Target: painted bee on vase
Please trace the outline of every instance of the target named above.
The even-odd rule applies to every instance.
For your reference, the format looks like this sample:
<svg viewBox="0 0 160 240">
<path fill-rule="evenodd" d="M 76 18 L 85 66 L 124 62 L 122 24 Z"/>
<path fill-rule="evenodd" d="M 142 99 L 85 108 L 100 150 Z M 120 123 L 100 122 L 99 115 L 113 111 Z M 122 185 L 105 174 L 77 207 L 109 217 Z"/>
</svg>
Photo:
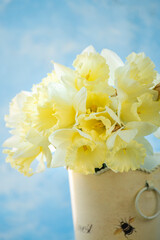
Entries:
<svg viewBox="0 0 160 240">
<path fill-rule="evenodd" d="M 127 238 L 127 235 L 131 235 L 135 230 L 136 232 L 135 228 L 130 224 L 134 221 L 135 218 L 132 217 L 131 219 L 130 217 L 128 222 L 126 221 L 121 220 L 123 221 L 121 221 L 119 226 L 121 227 L 119 228 L 117 228 L 114 233 L 114 235 L 118 234 L 122 232 L 123 232 L 126 238 Z"/>
</svg>

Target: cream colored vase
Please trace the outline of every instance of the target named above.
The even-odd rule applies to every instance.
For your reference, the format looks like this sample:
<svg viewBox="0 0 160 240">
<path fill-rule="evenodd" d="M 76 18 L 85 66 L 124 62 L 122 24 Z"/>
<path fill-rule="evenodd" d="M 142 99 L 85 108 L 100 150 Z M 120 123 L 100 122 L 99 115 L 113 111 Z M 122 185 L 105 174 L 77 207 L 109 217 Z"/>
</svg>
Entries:
<svg viewBox="0 0 160 240">
<path fill-rule="evenodd" d="M 158 215 L 160 198 L 159 196 L 160 184 L 160 170 L 158 169 L 150 173 L 147 173 L 143 171 L 131 171 L 127 173 L 115 173 L 110 170 L 98 175 L 90 175 L 86 176 L 69 170 L 69 174 L 72 208 L 73 218 L 75 233 L 75 240 L 121 240 L 125 239 L 136 240 L 160 240 L 160 215 Z"/>
</svg>

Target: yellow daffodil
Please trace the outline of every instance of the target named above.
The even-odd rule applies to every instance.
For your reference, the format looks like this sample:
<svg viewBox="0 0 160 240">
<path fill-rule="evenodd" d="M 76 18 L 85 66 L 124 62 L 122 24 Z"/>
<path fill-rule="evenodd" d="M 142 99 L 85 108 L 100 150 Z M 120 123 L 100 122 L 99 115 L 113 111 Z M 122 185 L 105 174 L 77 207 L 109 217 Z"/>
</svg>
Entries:
<svg viewBox="0 0 160 240">
<path fill-rule="evenodd" d="M 58 76 L 57 76 L 55 71 L 51 71 L 53 72 L 47 74 L 47 77 L 43 78 L 41 84 L 45 85 L 43 86 L 48 86 L 49 83 L 57 82 L 61 82 L 60 81 L 58 78 Z"/>
<path fill-rule="evenodd" d="M 109 67 L 106 63 L 105 59 L 98 53 L 88 53 L 86 52 L 82 54 L 77 56 L 77 57 L 73 64 L 76 70 L 82 78 L 87 79 L 85 80 L 89 82 L 100 81 L 104 81 L 108 79 L 109 77 Z"/>
<path fill-rule="evenodd" d="M 107 151 L 106 146 L 104 142 L 94 142 L 89 135 L 83 133 L 83 132 L 76 129 L 61 129 L 63 130 L 58 130 L 53 133 L 50 137 L 50 141 L 53 145 L 57 147 L 57 149 L 54 156 L 53 157 L 53 162 L 52 166 L 59 166 L 59 162 L 64 165 L 77 172 L 85 174 L 91 174 L 95 173 L 95 168 L 100 168 L 104 162 L 106 157 L 106 153 Z M 57 150 L 59 152 L 56 154 Z"/>
<path fill-rule="evenodd" d="M 157 77 L 157 72 L 154 70 L 155 66 L 151 60 L 142 53 L 138 54 L 132 53 L 127 57 L 127 61 L 124 66 L 119 67 L 115 72 L 115 83 L 117 91 L 119 97 L 119 101 L 127 101 L 125 100 L 133 101 L 138 97 L 143 94 L 149 91 L 152 91 L 150 90 L 154 85 L 154 81 Z"/>
<path fill-rule="evenodd" d="M 34 160 L 38 160 L 38 165 L 36 170 L 35 172 L 39 172 L 44 170 L 45 168 L 45 162 L 47 163 L 47 167 L 50 167 L 52 157 L 51 152 L 49 148 L 49 144 L 50 144 L 47 138 L 43 136 L 34 129 L 30 129 L 25 139 L 18 136 L 17 135 L 13 136 L 4 142 L 3 146 L 12 149 L 5 149 L 4 152 L 8 154 L 7 160 L 6 161 L 10 163 L 12 167 L 16 168 L 19 172 L 23 173 L 26 176 L 30 176 L 34 174 L 34 172 L 32 168 L 31 165 Z"/>
<path fill-rule="evenodd" d="M 102 55 L 105 59 L 107 64 L 108 64 L 109 68 L 109 76 L 108 83 L 113 86 L 115 86 L 115 73 L 116 69 L 122 66 L 124 66 L 124 63 L 123 62 L 118 55 L 114 52 L 108 49 L 103 49 L 101 52 L 101 57 Z"/>
<path fill-rule="evenodd" d="M 149 122 L 137 121 L 132 121 L 125 124 L 125 129 L 129 130 L 130 129 L 137 129 L 137 135 L 135 136 L 140 137 L 141 137 L 149 135 L 153 133 L 157 130 L 158 127 L 153 124 Z"/>
<path fill-rule="evenodd" d="M 7 160 L 15 168 L 26 176 L 30 176 L 37 172 L 43 171 L 46 167 L 54 167 L 65 166 L 77 172 L 85 174 L 95 174 L 95 168 L 100 168 L 104 162 L 109 168 L 116 172 L 135 170 L 142 167 L 143 162 L 145 170 L 148 159 L 148 155 L 153 156 L 153 149 L 150 143 L 143 137 L 155 132 L 155 136 L 159 138 L 160 126 L 160 75 L 156 72 L 154 63 L 143 53 L 133 53 L 128 56 L 125 65 L 117 54 L 112 51 L 104 48 L 100 54 L 90 45 L 76 58 L 73 64 L 74 70 L 54 62 L 54 70 L 38 84 L 34 85 L 31 92 L 21 92 L 11 101 L 9 114 L 5 118 L 7 127 L 11 128 L 12 137 L 6 140 L 4 144 L 5 149 L 4 152 L 8 154 Z M 57 148 L 52 158 L 52 148 Z M 36 161 L 38 165 L 36 169 L 34 168 Z"/>
<path fill-rule="evenodd" d="M 109 94 L 104 93 L 94 92 L 88 91 L 87 93 L 86 108 L 86 112 L 89 113 L 96 112 L 100 112 L 104 111 L 106 106 L 109 106 L 111 101 L 108 95 Z"/>
<path fill-rule="evenodd" d="M 106 139 L 111 133 L 115 129 L 115 125 L 119 123 L 120 125 L 120 120 L 112 110 L 107 107 L 106 106 L 106 110 L 102 112 L 93 113 L 95 112 L 93 112 L 89 114 L 82 114 L 78 117 L 77 122 L 77 127 L 87 134 L 91 135 L 94 140 L 102 140 L 100 141 L 106 140 Z"/>
<path fill-rule="evenodd" d="M 121 139 L 123 141 L 127 143 L 131 142 L 136 136 L 138 132 L 139 131 L 135 128 L 136 129 L 124 129 L 122 126 L 120 129 L 119 127 L 117 131 L 112 131 L 114 132 L 110 135 L 112 136 L 109 136 L 106 142 L 107 148 L 109 149 L 113 149 L 117 140 L 117 139 Z"/>
<path fill-rule="evenodd" d="M 155 65 L 154 64 L 150 59 L 149 57 L 146 57 L 144 53 L 141 53 L 137 54 L 133 52 L 126 58 L 128 63 L 129 63 L 130 69 L 130 79 L 133 79 L 141 83 L 142 84 L 148 84 L 153 83 L 153 81 L 156 77 L 157 72 L 153 69 L 155 69 Z"/>
<path fill-rule="evenodd" d="M 19 126 L 25 119 L 25 112 L 23 112 L 23 106 L 26 100 L 30 95 L 31 94 L 30 92 L 26 92 L 22 91 L 13 98 L 11 103 L 10 104 L 9 114 L 5 116 L 6 126 L 10 128 L 15 128 L 19 127 Z"/>
<path fill-rule="evenodd" d="M 47 137 L 55 130 L 61 128 L 68 127 L 74 125 L 75 121 L 76 112 L 83 111 L 85 108 L 84 102 L 85 100 L 84 96 L 85 94 L 85 89 L 81 89 L 79 92 L 74 90 L 72 93 L 63 85 L 59 83 L 51 83 L 46 87 L 39 87 L 32 95 L 28 97 L 24 105 L 23 111 L 26 113 L 27 119 L 30 119 L 31 126 L 41 132 L 42 131 Z M 81 104 L 77 103 L 81 102 Z"/>
<path fill-rule="evenodd" d="M 89 114 L 81 114 L 78 119 L 78 128 L 80 129 L 84 132 L 90 134 L 94 140 L 98 140 L 97 139 L 101 140 L 105 140 L 107 136 L 107 133 L 111 127 L 111 121 L 104 115 L 108 115 L 104 113 L 97 114 L 93 113 Z"/>
<path fill-rule="evenodd" d="M 110 50 L 106 49 L 103 49 L 101 55 L 95 51 L 95 49 L 91 46 L 89 46 L 77 57 L 73 64 L 75 67 L 76 71 L 73 70 L 62 65 L 55 63 L 54 62 L 54 67 L 56 75 L 60 82 L 62 83 L 62 82 L 73 88 L 75 88 L 79 91 L 82 87 L 86 87 L 89 90 L 104 92 L 110 95 L 116 94 L 115 93 L 115 89 L 111 86 L 108 84 L 108 80 L 113 86 L 114 79 L 114 75 L 115 69 L 119 67 L 119 66 L 123 66 L 123 62 L 122 61 L 118 56 L 118 55 Z"/>
<path fill-rule="evenodd" d="M 152 94 L 148 93 L 146 93 L 137 98 L 137 102 L 133 103 L 127 102 L 127 101 L 122 103 L 121 108 L 120 116 L 122 120 L 122 121 L 126 122 L 133 121 L 139 121 L 148 122 L 153 124 L 157 126 L 160 126 L 160 101 L 154 101 L 153 98 Z"/>
<path fill-rule="evenodd" d="M 146 151 L 142 144 L 140 144 L 134 140 L 133 140 L 128 143 L 124 141 L 119 137 L 117 137 L 114 148 L 108 152 L 108 154 L 106 159 L 106 163 L 108 167 L 112 170 L 116 172 L 126 172 L 130 170 L 135 170 L 141 167 L 139 166 L 144 163 L 144 160 L 146 156 Z"/>
<path fill-rule="evenodd" d="M 79 89 L 84 86 L 89 90 L 93 90 L 93 91 L 97 90 L 103 92 L 103 91 L 111 95 L 115 93 L 115 91 L 113 87 L 109 86 L 108 81 L 110 77 L 110 69 L 108 64 L 106 63 L 106 59 L 98 53 L 95 50 L 92 46 L 91 46 L 87 48 L 79 55 L 77 57 L 73 64 L 78 74 L 76 79 L 75 80 L 76 88 Z M 113 55 L 111 51 L 108 55 Z M 114 62 L 114 58 L 113 56 L 112 62 Z M 113 70 L 112 66 L 111 70 Z"/>
</svg>

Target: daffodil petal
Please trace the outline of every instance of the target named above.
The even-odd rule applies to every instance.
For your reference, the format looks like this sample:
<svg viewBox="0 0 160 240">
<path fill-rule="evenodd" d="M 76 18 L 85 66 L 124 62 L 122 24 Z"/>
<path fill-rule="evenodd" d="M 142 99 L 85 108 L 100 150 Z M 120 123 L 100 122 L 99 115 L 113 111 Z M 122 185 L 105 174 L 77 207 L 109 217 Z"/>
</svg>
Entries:
<svg viewBox="0 0 160 240">
<path fill-rule="evenodd" d="M 96 53 L 96 51 L 92 45 L 89 46 L 83 50 L 81 54 L 85 53 L 89 53 L 87 54 L 92 53 Z"/>
<path fill-rule="evenodd" d="M 131 69 L 130 72 L 130 77 L 135 80 L 140 82 L 142 84 L 148 84 L 153 82 L 153 81 L 156 77 L 157 72 L 154 70 L 155 66 L 153 62 L 151 61 L 149 57 L 146 57 L 144 53 L 139 53 L 137 54 L 133 52 L 126 58 L 129 64 Z"/>
<path fill-rule="evenodd" d="M 58 146 L 59 148 L 59 145 L 63 143 L 67 143 L 68 141 L 68 146 L 72 140 L 72 135 L 76 133 L 85 138 L 92 139 L 90 138 L 92 137 L 87 134 L 79 130 L 80 129 L 73 128 L 71 129 L 67 128 L 65 129 L 60 129 L 53 132 L 54 133 L 50 135 L 49 138 L 50 143 L 57 148 Z"/>
<path fill-rule="evenodd" d="M 57 78 L 62 82 L 60 83 L 64 83 L 73 88 L 75 88 L 75 78 L 76 76 L 74 70 L 71 69 L 60 64 L 56 63 L 54 63 L 54 67 Z"/>
<path fill-rule="evenodd" d="M 110 85 L 114 86 L 115 84 L 114 79 L 115 81 L 115 76 L 114 74 L 116 69 L 119 67 L 124 65 L 123 61 L 122 61 L 118 55 L 114 52 L 108 49 L 103 49 L 101 53 L 101 54 L 105 59 L 107 64 L 108 64 L 110 71 L 110 76 L 108 81 Z"/>
<path fill-rule="evenodd" d="M 119 131 L 119 133 L 118 134 L 121 139 L 128 143 L 132 140 L 134 139 L 137 134 L 138 130 L 136 129 L 132 129 L 128 130 L 123 130 Z"/>
<path fill-rule="evenodd" d="M 48 146 L 44 147 L 43 148 L 43 153 L 46 159 L 48 169 L 50 167 L 52 159 L 52 155 L 50 149 L 49 150 Z"/>
<path fill-rule="evenodd" d="M 160 127 L 159 127 L 154 134 L 154 136 L 160 139 Z"/>
<path fill-rule="evenodd" d="M 68 142 L 69 145 L 70 138 L 71 140 L 73 133 L 77 130 L 69 129 L 60 129 L 55 131 L 49 136 L 49 140 L 51 144 L 57 148 L 60 147 L 58 146 L 65 142 Z"/>
<path fill-rule="evenodd" d="M 5 115 L 6 126 L 12 128 L 14 128 L 18 127 L 19 123 L 25 119 L 25 113 L 23 111 L 23 107 L 25 100 L 26 102 L 27 97 L 31 95 L 31 93 L 30 92 L 22 91 L 13 98 L 10 104 L 10 108 L 9 115 Z"/>
<path fill-rule="evenodd" d="M 48 138 L 42 135 L 35 129 L 31 128 L 28 133 L 26 137 L 27 140 L 31 143 L 36 146 L 43 146 L 45 147 L 49 145 L 49 143 Z"/>
<path fill-rule="evenodd" d="M 127 172 L 130 170 L 135 170 L 139 168 L 142 163 L 143 165 L 144 160 L 146 156 L 146 152 L 142 144 L 140 144 L 137 142 L 133 140 L 127 144 L 127 143 L 120 144 L 119 149 L 118 147 L 114 150 L 109 153 L 106 159 L 107 166 L 112 170 L 118 172 Z"/>
<path fill-rule="evenodd" d="M 64 143 L 60 144 L 53 155 L 52 160 L 51 167 L 53 168 L 57 167 L 61 167 L 66 166 L 66 165 L 65 161 L 67 148 L 68 144 L 67 143 Z"/>
<path fill-rule="evenodd" d="M 107 140 L 106 143 L 108 149 L 112 149 L 114 145 L 116 138 L 118 135 L 120 131 L 120 129 L 115 132 L 113 133 L 112 134 Z"/>
<path fill-rule="evenodd" d="M 153 124 L 148 122 L 141 122 L 131 121 L 133 122 L 129 122 L 125 125 L 126 129 L 136 129 L 138 130 L 137 135 L 137 137 L 150 135 L 152 133 L 156 131 L 157 128 L 158 127 Z"/>
<path fill-rule="evenodd" d="M 3 143 L 3 147 L 14 148 L 12 147 L 19 146 L 17 145 L 21 142 L 21 138 L 17 135 L 15 135 L 9 138 Z"/>
<path fill-rule="evenodd" d="M 37 156 L 41 151 L 40 147 L 35 146 L 32 144 L 28 142 L 22 142 L 19 146 L 17 150 L 15 152 L 13 156 L 13 158 L 28 158 L 33 156 Z"/>
<path fill-rule="evenodd" d="M 87 95 L 87 91 L 85 87 L 84 87 L 79 90 L 81 91 L 78 91 L 73 100 L 73 104 L 75 109 L 76 109 L 77 113 L 85 113 L 86 111 L 86 105 Z"/>
<path fill-rule="evenodd" d="M 139 143 L 143 145 L 146 150 L 146 154 L 149 155 L 153 155 L 153 148 L 149 141 L 143 137 L 136 137 L 135 140 Z"/>
<path fill-rule="evenodd" d="M 144 161 L 144 162 L 145 163 L 140 165 L 140 169 L 145 170 L 146 172 L 146 170 L 150 172 L 151 171 L 155 169 L 156 167 L 160 166 L 160 153 L 155 153 L 152 155 L 147 155 Z"/>
<path fill-rule="evenodd" d="M 114 121 L 115 119 L 115 122 L 119 123 L 121 126 L 121 122 L 119 118 L 112 109 L 107 106 L 105 108 L 106 110 L 112 118 Z"/>
<path fill-rule="evenodd" d="M 85 174 L 91 174 L 95 173 L 95 168 L 100 168 L 105 161 L 106 157 L 106 148 L 104 143 L 93 143 L 93 142 L 86 139 L 79 139 L 79 141 L 75 144 L 71 146 L 68 149 L 66 159 L 66 163 L 69 168 L 75 170 L 73 171 Z"/>
<path fill-rule="evenodd" d="M 70 92 L 71 91 L 67 91 L 69 90 L 63 85 L 59 83 L 50 83 L 48 86 L 48 90 L 49 96 L 52 100 L 53 98 L 55 102 L 59 104 L 64 104 L 64 102 L 67 104 L 72 104 L 72 99 L 73 95 L 72 94 L 76 93 L 74 91 L 74 89 L 71 95 Z"/>
</svg>

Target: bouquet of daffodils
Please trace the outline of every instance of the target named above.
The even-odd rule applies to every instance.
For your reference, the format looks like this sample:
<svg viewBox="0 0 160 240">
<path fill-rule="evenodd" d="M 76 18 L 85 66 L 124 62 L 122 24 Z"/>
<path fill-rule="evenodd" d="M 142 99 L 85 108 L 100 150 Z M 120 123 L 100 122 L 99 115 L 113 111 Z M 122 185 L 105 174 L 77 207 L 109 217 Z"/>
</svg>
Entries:
<svg viewBox="0 0 160 240">
<path fill-rule="evenodd" d="M 12 136 L 4 142 L 5 151 L 8 155 L 6 161 L 20 172 L 27 176 L 31 176 L 35 173 L 43 171 L 46 167 L 50 168 L 64 166 L 77 172 L 85 174 L 95 174 L 95 169 L 99 169 L 103 166 L 116 172 L 121 172 L 143 168 L 148 155 L 152 155 L 153 151 L 152 147 L 145 137 L 150 134 L 156 132 L 155 135 L 159 138 L 160 116 L 160 75 L 156 72 L 154 63 L 143 53 L 131 53 L 127 58 L 124 64 L 117 54 L 107 49 L 103 49 L 101 54 L 97 53 L 93 47 L 89 46 L 73 62 L 74 70 L 56 63 L 54 63 L 54 71 L 52 72 L 38 84 L 34 85 L 31 92 L 22 91 L 11 101 L 9 115 L 5 116 L 6 126 L 10 128 Z"/>
</svg>

